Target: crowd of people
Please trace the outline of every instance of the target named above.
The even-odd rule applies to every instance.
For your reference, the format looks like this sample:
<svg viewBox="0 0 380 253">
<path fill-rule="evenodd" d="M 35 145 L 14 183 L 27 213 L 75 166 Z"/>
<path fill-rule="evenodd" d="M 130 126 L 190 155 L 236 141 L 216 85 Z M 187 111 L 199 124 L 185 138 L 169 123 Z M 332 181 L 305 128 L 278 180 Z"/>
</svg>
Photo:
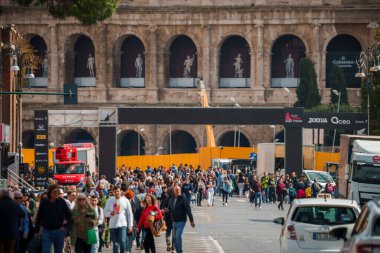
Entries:
<svg viewBox="0 0 380 253">
<path fill-rule="evenodd" d="M 227 171 L 221 168 L 210 168 L 206 170 L 182 164 L 177 167 L 174 163 L 169 169 L 148 167 L 145 171 L 138 168 L 134 169 L 123 166 L 117 170 L 116 178 L 107 179 L 104 175 L 100 176 L 88 173 L 83 187 L 55 185 L 53 181 L 44 191 L 36 194 L 27 189 L 3 189 L 0 193 L 0 253 L 18 252 L 37 252 L 50 253 L 53 246 L 55 252 L 75 252 L 94 253 L 101 252 L 104 247 L 112 247 L 114 253 L 131 252 L 133 246 L 146 252 L 156 252 L 155 237 L 166 227 L 165 235 L 167 251 L 182 253 L 182 235 L 188 218 L 191 226 L 195 226 L 191 206 L 201 206 L 204 202 L 209 208 L 214 206 L 215 195 L 222 197 L 222 205 L 227 206 L 230 197 L 248 198 L 252 206 L 260 210 L 262 203 L 277 203 L 279 210 L 284 210 L 283 203 L 289 203 L 296 198 L 314 197 L 322 190 L 319 182 L 309 183 L 304 177 L 299 177 L 294 173 L 290 175 L 269 174 L 265 172 L 261 178 L 251 171 Z M 331 185 L 327 184 L 324 190 L 328 192 L 334 191 Z"/>
</svg>

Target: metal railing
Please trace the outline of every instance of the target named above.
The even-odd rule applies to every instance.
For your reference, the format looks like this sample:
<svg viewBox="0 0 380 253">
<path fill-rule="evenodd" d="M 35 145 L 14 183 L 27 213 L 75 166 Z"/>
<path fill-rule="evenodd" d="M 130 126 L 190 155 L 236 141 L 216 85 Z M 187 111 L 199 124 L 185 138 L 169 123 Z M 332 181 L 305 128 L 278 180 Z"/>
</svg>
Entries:
<svg viewBox="0 0 380 253">
<path fill-rule="evenodd" d="M 36 189 L 22 178 L 14 172 L 12 170 L 8 169 L 8 186 L 13 186 L 19 188 L 27 188 L 33 191 L 37 190 Z"/>
</svg>

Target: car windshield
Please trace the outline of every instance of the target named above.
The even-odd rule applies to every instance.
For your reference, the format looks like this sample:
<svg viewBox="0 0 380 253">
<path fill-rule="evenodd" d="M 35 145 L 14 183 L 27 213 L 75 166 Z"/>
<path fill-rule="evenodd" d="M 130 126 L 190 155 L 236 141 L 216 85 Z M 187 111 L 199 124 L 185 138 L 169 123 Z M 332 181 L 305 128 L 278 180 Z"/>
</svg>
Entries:
<svg viewBox="0 0 380 253">
<path fill-rule="evenodd" d="M 84 168 L 83 164 L 56 164 L 54 170 L 55 174 L 83 174 L 84 172 Z"/>
<path fill-rule="evenodd" d="M 356 182 L 362 183 L 375 184 L 379 184 L 380 182 L 380 164 L 373 164 L 371 165 L 367 164 L 359 165 L 361 164 L 356 164 L 355 166 L 354 164 L 353 175 L 352 180 Z"/>
<path fill-rule="evenodd" d="M 328 182 L 333 183 L 334 181 L 333 179 L 328 173 L 324 172 L 307 172 L 308 175 L 311 181 L 314 181 L 315 178 L 318 183 L 326 183 Z"/>
<path fill-rule="evenodd" d="M 357 216 L 357 212 L 355 212 L 353 208 L 349 207 L 322 206 L 306 206 L 302 207 L 297 207 L 292 216 L 292 221 L 303 223 L 319 225 L 329 225 L 350 224 L 355 223 Z"/>
</svg>

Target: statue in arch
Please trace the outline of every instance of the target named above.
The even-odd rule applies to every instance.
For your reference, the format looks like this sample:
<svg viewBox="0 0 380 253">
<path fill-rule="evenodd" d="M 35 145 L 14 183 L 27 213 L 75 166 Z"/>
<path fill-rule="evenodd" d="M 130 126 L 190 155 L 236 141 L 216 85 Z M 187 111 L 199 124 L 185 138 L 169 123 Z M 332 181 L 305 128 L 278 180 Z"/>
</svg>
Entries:
<svg viewBox="0 0 380 253">
<path fill-rule="evenodd" d="M 42 76 L 44 77 L 48 77 L 48 57 L 46 52 L 44 58 L 42 62 L 43 74 Z"/>
<path fill-rule="evenodd" d="M 136 75 L 137 78 L 141 78 L 142 76 L 143 60 L 140 53 L 139 53 L 135 61 Z"/>
<path fill-rule="evenodd" d="M 235 62 L 233 64 L 235 68 L 235 73 L 234 77 L 237 78 L 242 78 L 243 74 L 243 68 L 242 70 L 241 66 L 243 62 L 241 56 L 241 55 L 239 52 L 236 58 L 234 58 Z"/>
<path fill-rule="evenodd" d="M 90 75 L 90 77 L 95 77 L 94 72 L 95 59 L 91 54 L 90 52 L 87 62 L 87 67 L 89 71 Z"/>
<path fill-rule="evenodd" d="M 183 75 L 185 79 L 186 78 L 190 78 L 191 67 L 192 67 L 195 57 L 194 58 L 194 54 L 191 59 L 189 54 L 184 62 L 184 66 L 185 66 Z"/>
<path fill-rule="evenodd" d="M 294 61 L 291 54 L 289 54 L 287 59 L 285 60 L 284 60 L 286 72 L 286 78 L 294 78 Z"/>
</svg>

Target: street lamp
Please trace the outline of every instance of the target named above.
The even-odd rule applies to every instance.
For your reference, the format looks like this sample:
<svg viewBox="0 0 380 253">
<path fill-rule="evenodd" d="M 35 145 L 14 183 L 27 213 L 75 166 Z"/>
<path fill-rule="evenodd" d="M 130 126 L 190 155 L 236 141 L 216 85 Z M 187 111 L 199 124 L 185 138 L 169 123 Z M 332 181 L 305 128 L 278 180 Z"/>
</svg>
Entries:
<svg viewBox="0 0 380 253">
<path fill-rule="evenodd" d="M 290 91 L 287 87 L 283 87 L 284 91 L 287 93 L 288 101 L 288 107 L 290 107 Z"/>
<path fill-rule="evenodd" d="M 29 47 L 23 47 L 14 42 L 4 43 L 0 43 L 0 51 L 5 50 L 4 54 L 0 54 L 0 57 L 9 56 L 12 62 L 11 67 L 10 65 L 11 74 L 13 74 L 12 82 L 10 84 L 10 92 L 17 91 L 22 92 L 22 78 L 27 79 L 35 78 L 32 70 L 34 61 L 34 57 L 32 49 Z M 11 104 L 11 108 L 15 108 L 16 112 L 13 114 L 15 115 L 14 122 L 11 118 L 12 125 L 12 130 L 15 134 L 12 143 L 14 148 L 17 142 L 17 146 L 20 159 L 20 163 L 22 163 L 22 151 L 23 147 L 22 138 L 22 98 L 20 94 L 16 95 L 9 95 L 12 97 L 10 99 L 14 104 Z M 22 73 L 26 73 L 23 75 Z M 18 78 L 18 82 L 16 82 Z M 16 107 L 14 107 L 15 103 Z"/>
<path fill-rule="evenodd" d="M 236 134 L 237 136 L 237 127 L 235 124 L 234 129 L 234 147 L 236 147 L 237 138 Z M 230 97 L 230 100 L 234 103 L 234 107 L 236 108 L 240 108 L 240 105 L 239 105 L 234 97 Z"/>
<path fill-rule="evenodd" d="M 273 143 L 275 143 L 275 125 L 270 125 L 270 128 L 274 129 L 273 130 Z"/>
<path fill-rule="evenodd" d="M 338 95 L 338 102 L 337 113 L 339 113 L 340 106 L 341 96 L 342 93 L 337 91 L 337 89 L 336 91 L 335 89 L 331 91 L 334 93 L 337 97 Z M 335 148 L 336 131 L 336 130 L 335 128 L 334 130 L 333 143 L 332 152 L 334 152 Z"/>
<path fill-rule="evenodd" d="M 367 105 L 368 123 L 367 130 L 368 136 L 370 133 L 370 92 L 372 84 L 373 72 L 380 71 L 380 42 L 377 43 L 368 47 L 366 51 L 362 51 L 359 56 L 359 60 L 360 61 L 356 60 L 357 68 L 358 66 L 358 71 L 355 75 L 355 77 L 360 78 L 366 78 L 367 101 Z"/>
</svg>

